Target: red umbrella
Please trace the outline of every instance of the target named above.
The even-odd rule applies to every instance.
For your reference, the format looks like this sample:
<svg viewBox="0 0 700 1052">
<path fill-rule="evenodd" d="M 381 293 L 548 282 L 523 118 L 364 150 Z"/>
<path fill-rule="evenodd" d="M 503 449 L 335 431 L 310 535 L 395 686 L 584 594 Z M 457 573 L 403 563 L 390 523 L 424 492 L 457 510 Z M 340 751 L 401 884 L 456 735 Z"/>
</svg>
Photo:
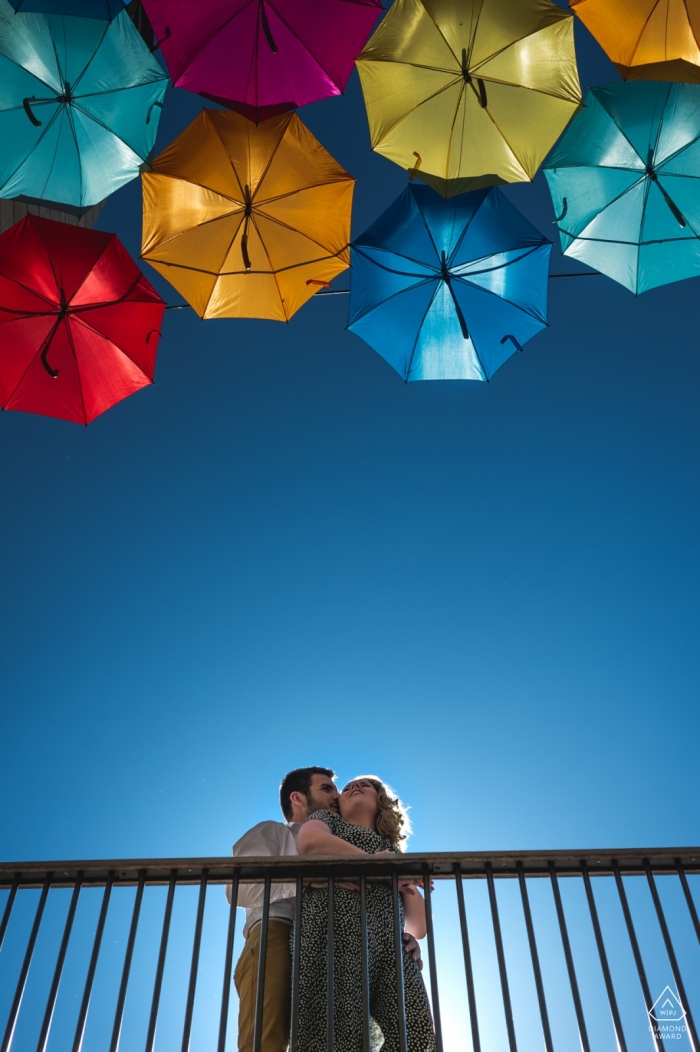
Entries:
<svg viewBox="0 0 700 1052">
<path fill-rule="evenodd" d="M 2 408 L 31 412 L 87 424 L 108 408 L 153 381 L 156 352 L 165 305 L 115 235 L 28 215 L 0 237 L 0 404 Z"/>
</svg>

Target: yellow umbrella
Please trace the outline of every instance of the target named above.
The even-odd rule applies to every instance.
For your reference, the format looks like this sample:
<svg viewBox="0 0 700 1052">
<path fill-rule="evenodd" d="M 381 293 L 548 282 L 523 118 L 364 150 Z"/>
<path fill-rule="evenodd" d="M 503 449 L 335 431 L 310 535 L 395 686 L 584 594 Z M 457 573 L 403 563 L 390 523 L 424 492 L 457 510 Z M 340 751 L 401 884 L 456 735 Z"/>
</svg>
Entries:
<svg viewBox="0 0 700 1052">
<path fill-rule="evenodd" d="M 350 221 L 354 179 L 331 157 L 295 114 L 285 114 L 258 125 L 231 111 L 203 110 L 187 129 L 154 161 L 152 170 L 143 174 L 144 214 L 142 256 L 174 286 L 202 318 L 249 317 L 287 321 L 317 290 L 349 267 Z"/>
<path fill-rule="evenodd" d="M 700 49 L 698 45 L 700 34 L 700 3 L 696 0 L 570 0 L 570 7 L 596 38 L 614 63 L 624 79 L 665 81 L 700 82 Z"/>
<path fill-rule="evenodd" d="M 412 169 L 446 197 L 482 186 L 532 179 L 544 157 L 582 104 L 573 40 L 573 18 L 550 0 L 396 0 L 357 60 L 368 115 L 373 148 L 402 167 Z"/>
</svg>

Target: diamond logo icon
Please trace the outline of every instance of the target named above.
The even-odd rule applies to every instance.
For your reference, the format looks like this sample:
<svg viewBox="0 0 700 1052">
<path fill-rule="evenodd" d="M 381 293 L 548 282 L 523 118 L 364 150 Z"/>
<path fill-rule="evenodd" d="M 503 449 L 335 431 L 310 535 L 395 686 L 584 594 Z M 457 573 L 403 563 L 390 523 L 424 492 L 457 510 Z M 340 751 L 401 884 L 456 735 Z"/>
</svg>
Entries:
<svg viewBox="0 0 700 1052">
<path fill-rule="evenodd" d="M 657 1022 L 665 1022 L 682 1021 L 686 1014 L 684 1009 L 676 994 L 667 985 L 662 993 L 649 1011 L 649 1017 Z"/>
</svg>

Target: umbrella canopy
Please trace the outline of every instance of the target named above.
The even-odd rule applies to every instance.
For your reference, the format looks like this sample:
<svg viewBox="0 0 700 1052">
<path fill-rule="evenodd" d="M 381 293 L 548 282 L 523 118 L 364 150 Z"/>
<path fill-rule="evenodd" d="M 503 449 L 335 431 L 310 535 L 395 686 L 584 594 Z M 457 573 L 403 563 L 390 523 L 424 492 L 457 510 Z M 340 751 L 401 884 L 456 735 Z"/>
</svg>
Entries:
<svg viewBox="0 0 700 1052">
<path fill-rule="evenodd" d="M 444 201 L 429 188 L 412 185 L 390 207 L 352 246 L 352 278 L 349 328 L 376 350 L 405 380 L 454 379 L 487 380 L 525 342 L 546 326 L 548 270 L 551 245 L 496 189 L 476 191 Z"/>
<path fill-rule="evenodd" d="M 255 317 L 286 321 L 321 287 L 349 266 L 350 222 L 354 180 L 326 151 L 295 114 L 284 114 L 257 126 L 236 113 L 206 110 L 153 162 L 152 170 L 143 174 L 144 215 L 142 256 L 186 298 L 200 317 Z"/>
<path fill-rule="evenodd" d="M 0 404 L 3 409 L 21 410 L 87 424 L 106 409 L 153 381 L 154 366 L 164 304 L 115 235 L 29 216 L 0 236 Z"/>
<path fill-rule="evenodd" d="M 260 121 L 302 105 L 342 93 L 357 57 L 382 9 L 381 0 L 207 0 L 206 5 L 187 0 L 144 0 L 144 5 L 175 84 L 234 109 L 253 120 Z"/>
<path fill-rule="evenodd" d="M 573 42 L 573 18 L 549 0 L 396 0 L 356 61 L 368 111 L 372 148 L 404 168 L 416 170 L 420 177 L 446 196 L 487 185 L 529 180 L 582 102 Z"/>
<path fill-rule="evenodd" d="M 125 9 L 123 0 L 8 0 L 17 12 L 35 12 L 58 15 L 76 16 L 110 21 Z"/>
<path fill-rule="evenodd" d="M 593 34 L 612 60 L 624 79 L 643 80 L 700 82 L 700 6 L 696 0 L 570 0 L 569 6 Z"/>
<path fill-rule="evenodd" d="M 700 85 L 639 82 L 593 88 L 586 99 L 586 108 L 577 116 L 549 159 L 545 170 L 558 222 L 562 251 L 616 280 L 635 293 L 700 274 Z"/>
<path fill-rule="evenodd" d="M 0 132 L 4 146 L 0 155 L 0 198 L 23 196 L 81 207 L 93 206 L 136 176 L 153 148 L 168 78 L 148 49 L 125 11 L 108 24 L 94 19 L 15 13 L 6 0 L 0 0 Z"/>
</svg>

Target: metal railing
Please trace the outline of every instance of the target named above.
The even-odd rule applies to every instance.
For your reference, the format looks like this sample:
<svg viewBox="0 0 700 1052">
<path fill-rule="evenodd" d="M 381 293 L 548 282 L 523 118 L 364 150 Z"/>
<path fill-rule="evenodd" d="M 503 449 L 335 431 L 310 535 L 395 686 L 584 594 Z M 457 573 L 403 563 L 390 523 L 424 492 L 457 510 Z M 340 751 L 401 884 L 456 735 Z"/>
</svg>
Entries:
<svg viewBox="0 0 700 1052">
<path fill-rule="evenodd" d="M 353 859 L 270 858 L 133 860 L 0 864 L 0 1052 L 72 1052 L 173 1049 L 225 1052 L 236 1047 L 235 994 L 232 983 L 237 920 L 222 891 L 212 896 L 213 885 L 230 885 L 233 904 L 242 883 L 264 884 L 261 947 L 266 947 L 272 884 L 280 881 L 297 885 L 293 970 L 291 1052 L 301 1052 L 297 1025 L 300 993 L 298 958 L 302 894 L 310 879 L 328 885 L 327 975 L 332 975 L 334 947 L 333 889 L 339 880 L 358 882 L 364 936 L 356 965 L 362 970 L 363 1032 L 356 1046 L 370 1051 L 370 996 L 368 972 L 366 892 L 371 881 L 388 881 L 392 889 L 400 1052 L 412 1052 L 405 1020 L 399 912 L 399 879 L 423 880 L 426 908 L 425 979 L 432 1007 L 437 1052 L 515 1052 L 544 1047 L 546 1052 L 662 1051 L 669 1046 L 700 1052 L 694 1015 L 700 1014 L 700 848 L 631 850 L 414 854 Z M 254 1048 L 260 1052 L 266 955 L 260 952 Z M 333 983 L 328 983 L 326 1048 L 334 1046 Z M 179 969 L 180 992 L 163 993 L 170 969 Z M 174 934 L 174 915 L 182 896 L 188 897 L 180 928 Z M 124 1034 L 126 1008 L 134 1017 Z"/>
</svg>

